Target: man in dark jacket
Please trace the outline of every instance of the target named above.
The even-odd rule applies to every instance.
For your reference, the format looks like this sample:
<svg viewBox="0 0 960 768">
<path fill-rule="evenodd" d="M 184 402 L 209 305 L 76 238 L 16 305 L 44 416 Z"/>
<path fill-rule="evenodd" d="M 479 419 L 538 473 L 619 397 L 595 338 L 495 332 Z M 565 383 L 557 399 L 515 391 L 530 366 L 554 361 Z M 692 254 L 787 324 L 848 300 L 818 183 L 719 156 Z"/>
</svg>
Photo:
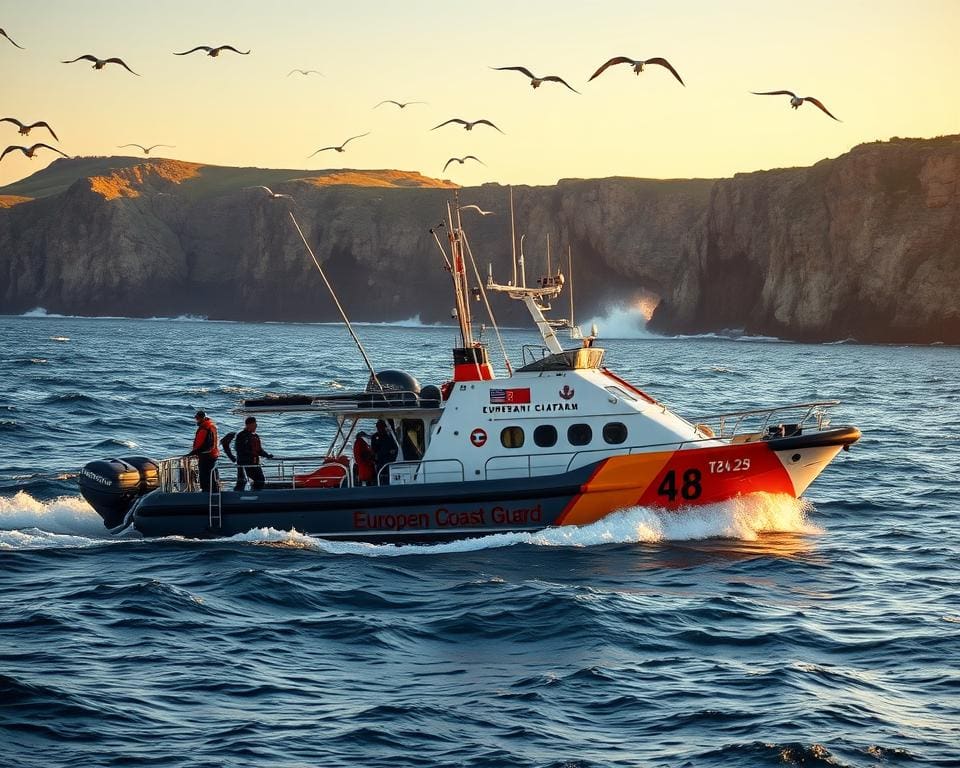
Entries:
<svg viewBox="0 0 960 768">
<path fill-rule="evenodd" d="M 397 443 L 395 437 L 388 429 L 386 422 L 382 419 L 378 419 L 376 426 L 376 431 L 371 440 L 371 447 L 375 457 L 377 481 L 385 485 L 389 483 L 389 473 L 380 474 L 383 467 L 395 461 L 398 453 Z"/>
<path fill-rule="evenodd" d="M 273 455 L 265 451 L 262 447 L 260 437 L 256 434 L 257 424 L 255 417 L 246 417 L 245 428 L 237 434 L 235 443 L 237 463 L 237 479 L 235 490 L 240 491 L 244 490 L 246 479 L 250 479 L 253 491 L 259 491 L 264 487 L 265 481 L 263 472 L 259 465 L 261 456 L 272 459 Z"/>
<path fill-rule="evenodd" d="M 216 465 L 219 454 L 219 447 L 216 424 L 200 409 L 195 415 L 197 430 L 194 438 L 192 450 L 187 456 L 197 456 L 200 488 L 202 492 L 209 492 L 211 485 L 211 474 Z"/>
</svg>

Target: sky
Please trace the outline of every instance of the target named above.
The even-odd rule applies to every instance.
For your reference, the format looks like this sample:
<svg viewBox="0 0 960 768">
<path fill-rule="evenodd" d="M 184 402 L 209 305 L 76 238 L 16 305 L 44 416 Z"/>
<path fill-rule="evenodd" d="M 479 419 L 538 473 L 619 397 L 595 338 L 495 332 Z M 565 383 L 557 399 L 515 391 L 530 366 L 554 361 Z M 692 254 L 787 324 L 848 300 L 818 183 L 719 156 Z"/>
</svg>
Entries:
<svg viewBox="0 0 960 768">
<path fill-rule="evenodd" d="M 258 0 L 95 0 L 0 0 L 0 25 L 25 51 L 0 38 L 0 117 L 49 121 L 61 143 L 39 129 L 22 138 L 11 123 L 0 123 L 0 146 L 49 142 L 71 155 L 129 154 L 123 143 L 176 145 L 155 154 L 199 163 L 315 170 L 328 168 L 401 169 L 474 186 L 481 183 L 552 184 L 560 178 L 622 176 L 657 178 L 720 177 L 761 169 L 809 165 L 868 141 L 960 133 L 960 0 L 724 0 L 603 0 L 394 1 Z M 42 149 L 32 161 L 16 151 L 0 161 L 0 186 L 32 174 L 57 156 Z M 665 68 L 650 65 L 637 77 L 627 65 L 614 66 L 590 83 L 587 78 L 609 57 L 662 58 L 671 62 L 687 84 L 682 87 Z M 843 122 L 836 122 L 808 103 L 793 111 L 787 97 L 755 96 L 749 92 L 784 89 L 817 97 Z M 533 90 L 524 75 L 490 68 L 515 65 L 564 78 L 580 95 L 552 82 Z M 123 58 L 140 78 L 113 64 L 98 72 L 87 62 L 59 63 L 85 54 Z M 458 126 L 432 127 L 452 117 L 493 120 L 507 135 L 480 126 L 468 133 Z M 171 55 L 201 45 L 231 44 L 251 55 Z M 448 157 L 476 154 L 485 164 L 454 164 L 442 172 Z M 340 152 L 309 153 L 369 131 Z M 426 101 L 403 109 L 376 103 L 386 99 Z M 286 76 L 294 68 L 321 70 L 324 76 Z"/>
</svg>

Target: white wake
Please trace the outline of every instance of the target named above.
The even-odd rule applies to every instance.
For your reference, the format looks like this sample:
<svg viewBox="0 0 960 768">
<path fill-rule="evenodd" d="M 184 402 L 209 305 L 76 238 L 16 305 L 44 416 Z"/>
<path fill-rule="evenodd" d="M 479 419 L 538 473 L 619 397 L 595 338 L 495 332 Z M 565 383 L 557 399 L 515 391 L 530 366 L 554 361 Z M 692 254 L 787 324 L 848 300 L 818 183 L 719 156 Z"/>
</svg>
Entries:
<svg viewBox="0 0 960 768">
<path fill-rule="evenodd" d="M 608 544 L 651 543 L 716 539 L 753 541 L 765 533 L 819 534 L 823 530 L 809 521 L 811 504 L 788 496 L 758 493 L 719 503 L 670 511 L 655 508 L 635 507 L 615 512 L 590 525 L 557 527 L 529 533 L 500 533 L 436 544 L 376 544 L 327 540 L 303 533 L 261 528 L 228 538 L 194 541 L 200 547 L 215 542 L 233 542 L 307 549 L 333 554 L 376 556 L 395 556 L 468 552 L 508 547 L 521 544 L 548 547 L 585 547 Z M 95 546 L 119 540 L 106 530 L 99 516 L 82 498 L 65 496 L 49 502 L 41 502 L 22 491 L 11 497 L 0 497 L 0 550 Z M 129 529 L 120 540 L 140 540 L 136 531 Z M 181 543 L 185 539 L 170 537 Z"/>
</svg>

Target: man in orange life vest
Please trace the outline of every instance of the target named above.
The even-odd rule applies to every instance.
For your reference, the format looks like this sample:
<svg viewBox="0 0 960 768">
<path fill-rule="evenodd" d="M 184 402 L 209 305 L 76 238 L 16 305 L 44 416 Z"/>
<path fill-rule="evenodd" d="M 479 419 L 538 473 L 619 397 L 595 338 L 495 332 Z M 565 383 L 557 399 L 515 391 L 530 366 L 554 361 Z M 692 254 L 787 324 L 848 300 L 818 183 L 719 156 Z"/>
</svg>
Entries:
<svg viewBox="0 0 960 768">
<path fill-rule="evenodd" d="M 357 435 L 353 450 L 354 461 L 357 475 L 356 476 L 357 484 L 365 486 L 375 484 L 376 475 L 375 458 L 374 452 L 367 442 L 368 435 L 365 431 L 361 431 Z"/>
<path fill-rule="evenodd" d="M 201 491 L 210 492 L 211 471 L 215 468 L 219 454 L 219 446 L 216 426 L 203 410 L 198 410 L 195 415 L 197 427 L 192 450 L 186 456 L 196 456 L 198 461 L 199 479 Z"/>
</svg>

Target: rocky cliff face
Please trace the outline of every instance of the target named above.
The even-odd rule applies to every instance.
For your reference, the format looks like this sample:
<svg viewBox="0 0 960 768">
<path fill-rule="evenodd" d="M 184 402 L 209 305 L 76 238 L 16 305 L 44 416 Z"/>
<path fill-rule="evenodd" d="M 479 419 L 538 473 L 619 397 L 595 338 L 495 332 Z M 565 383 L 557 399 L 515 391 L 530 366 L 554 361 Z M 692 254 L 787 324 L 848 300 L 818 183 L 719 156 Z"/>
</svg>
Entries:
<svg viewBox="0 0 960 768">
<path fill-rule="evenodd" d="M 735 329 L 787 338 L 960 343 L 960 137 L 868 144 L 812 167 L 746 174 L 727 180 L 565 180 L 552 187 L 514 188 L 518 234 L 522 233 L 529 280 L 543 272 L 547 234 L 551 236 L 553 260 L 566 266 L 566 246 L 572 248 L 578 316 L 597 314 L 611 303 L 632 303 L 642 296 L 659 301 L 650 326 L 670 334 Z M 0 312 L 19 313 L 37 306 L 68 314 L 166 315 L 188 313 L 233 319 L 334 320 L 336 312 L 287 213 L 289 202 L 271 199 L 251 185 L 265 184 L 296 199 L 293 209 L 307 239 L 354 320 L 397 320 L 417 315 L 430 321 L 449 318 L 449 279 L 429 230 L 444 217 L 452 186 L 414 174 L 392 171 L 337 171 L 304 176 L 302 171 L 219 168 L 175 161 L 109 158 L 59 161 L 27 180 L 0 190 L 0 272 Z M 460 200 L 497 212 L 485 218 L 464 210 L 464 221 L 481 274 L 492 261 L 496 277 L 506 281 L 511 274 L 508 191 L 496 184 L 460 190 Z M 501 322 L 518 321 L 517 308 L 498 303 Z"/>
<path fill-rule="evenodd" d="M 681 258 L 687 269 L 664 297 L 653 318 L 653 327 L 667 331 L 700 332 L 726 327 L 796 339 L 821 340 L 849 338 L 875 342 L 960 342 L 960 138 L 955 136 L 932 140 L 901 140 L 860 146 L 840 158 L 821 162 L 812 167 L 740 175 L 717 183 L 692 239 L 684 244 Z"/>
</svg>

